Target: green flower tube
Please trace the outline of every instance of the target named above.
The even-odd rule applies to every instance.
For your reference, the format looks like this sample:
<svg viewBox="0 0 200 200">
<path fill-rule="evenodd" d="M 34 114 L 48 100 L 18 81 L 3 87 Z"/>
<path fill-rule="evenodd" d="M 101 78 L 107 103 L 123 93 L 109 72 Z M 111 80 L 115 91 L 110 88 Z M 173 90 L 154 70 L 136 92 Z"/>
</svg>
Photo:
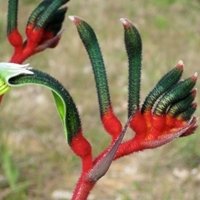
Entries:
<svg viewBox="0 0 200 200">
<path fill-rule="evenodd" d="M 82 164 L 83 170 L 87 170 L 91 167 L 92 163 L 92 152 L 91 145 L 83 135 L 81 126 L 81 122 L 78 111 L 74 102 L 71 96 L 65 88 L 54 78 L 48 74 L 31 68 L 27 65 L 22 65 L 11 63 L 0 63 L 0 97 L 8 91 L 12 87 L 22 86 L 27 85 L 34 84 L 46 87 L 48 89 L 52 92 L 64 129 L 65 136 L 70 146 L 74 153 L 82 159 Z"/>
<path fill-rule="evenodd" d="M 55 79 L 49 75 L 40 71 L 30 68 L 29 65 L 22 65 L 11 63 L 0 63 L 0 95 L 4 94 L 12 87 L 22 86 L 24 85 L 35 84 L 43 86 L 51 90 L 53 94 L 59 114 L 63 123 L 65 131 L 65 135 L 67 139 L 69 144 L 70 144 L 74 136 L 81 131 L 81 122 L 79 116 L 78 111 L 74 102 L 72 98 L 66 89 Z"/>
</svg>

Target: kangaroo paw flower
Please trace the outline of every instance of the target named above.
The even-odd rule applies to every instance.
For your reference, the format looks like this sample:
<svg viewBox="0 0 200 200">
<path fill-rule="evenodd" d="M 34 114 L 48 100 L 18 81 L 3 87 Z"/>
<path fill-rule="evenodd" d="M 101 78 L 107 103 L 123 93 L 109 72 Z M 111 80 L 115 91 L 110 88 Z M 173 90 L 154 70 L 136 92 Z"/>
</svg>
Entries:
<svg viewBox="0 0 200 200">
<path fill-rule="evenodd" d="M 124 142 L 120 145 L 116 154 L 115 159 L 132 153 L 138 151 L 151 148 L 155 148 L 170 142 L 176 138 L 192 134 L 197 129 L 197 120 L 193 115 L 196 109 L 197 105 L 194 101 L 196 94 L 196 90 L 194 89 L 197 79 L 197 73 L 187 79 L 180 81 L 183 71 L 184 64 L 182 60 L 179 61 L 175 67 L 161 78 L 153 89 L 147 96 L 141 108 L 139 106 L 139 102 L 140 96 L 138 88 L 140 88 L 141 55 L 142 45 L 141 38 L 135 26 L 127 19 L 121 18 L 124 28 L 125 44 L 128 56 L 129 70 L 129 89 L 128 112 L 128 116 L 132 116 L 131 112 L 135 111 L 130 122 L 130 126 L 135 134 L 133 138 Z"/>
<path fill-rule="evenodd" d="M 14 52 L 10 62 L 21 63 L 26 59 L 32 55 L 36 53 L 44 50 L 47 48 L 54 48 L 58 43 L 60 39 L 61 35 L 61 30 L 67 8 L 65 5 L 69 0 L 58 0 L 50 1 L 44 0 L 34 9 L 29 18 L 27 23 L 26 30 L 26 38 L 23 39 L 21 34 L 19 33 L 17 25 L 18 19 L 18 0 L 8 0 L 8 14 L 7 31 L 8 39 L 10 43 L 14 48 Z"/>
<path fill-rule="evenodd" d="M 32 69 L 27 65 L 23 65 L 11 63 L 0 63 L 0 95 L 6 93 L 10 87 L 14 87 L 32 84 L 40 85 L 45 87 L 51 90 L 53 94 L 57 108 L 59 114 L 62 121 L 65 132 L 66 138 L 70 146 L 77 156 L 78 155 L 82 160 L 84 169 L 91 167 L 92 161 L 91 147 L 89 143 L 83 135 L 82 131 L 81 122 L 78 111 L 74 102 L 71 96 L 65 88 L 55 79 L 49 75 L 40 71 Z"/>
<path fill-rule="evenodd" d="M 105 130 L 112 136 L 113 140 L 117 138 L 120 133 L 122 129 L 122 126 L 119 120 L 114 113 L 112 107 L 107 79 L 107 77 L 103 58 L 99 45 L 96 35 L 91 26 L 80 18 L 75 16 L 70 16 L 69 18 L 71 19 L 76 26 L 80 37 L 86 49 L 90 59 L 93 69 L 94 76 L 96 84 L 96 86 L 98 97 L 100 112 L 100 114 Z"/>
<path fill-rule="evenodd" d="M 135 26 L 127 19 L 123 18 L 120 19 L 124 27 L 124 40 L 127 53 L 128 57 L 128 63 L 129 75 L 128 80 L 129 78 L 128 87 L 128 117 L 130 117 L 132 113 L 139 109 L 140 103 L 140 81 L 141 77 L 142 47 L 142 41 L 139 33 Z"/>
<path fill-rule="evenodd" d="M 172 141 L 177 138 L 192 135 L 198 126 L 197 119 L 194 115 L 197 107 L 195 100 L 197 90 L 194 88 L 198 77 L 197 73 L 184 80 L 180 80 L 183 72 L 184 65 L 181 59 L 176 66 L 163 76 L 149 93 L 141 105 L 140 101 L 142 58 L 142 39 L 138 30 L 131 21 L 125 18 L 120 19 L 124 29 L 124 41 L 128 59 L 128 120 L 122 128 L 122 124 L 114 112 L 110 96 L 108 81 L 103 57 L 97 37 L 94 31 L 90 25 L 79 17 L 73 16 L 69 17 L 76 27 L 79 35 L 89 57 L 92 67 L 97 93 L 100 115 L 102 123 L 106 131 L 111 135 L 112 139 L 110 145 L 93 160 L 91 143 L 84 137 L 81 121 L 78 110 L 74 101 L 69 92 L 54 78 L 48 74 L 31 68 L 29 65 L 20 65 L 23 61 L 32 55 L 48 48 L 54 48 L 58 43 L 61 37 L 62 30 L 62 26 L 67 10 L 66 3 L 70 0 L 43 0 L 33 11 L 28 19 L 26 30 L 26 38 L 22 38 L 17 26 L 18 20 L 18 0 L 8 0 L 8 16 L 7 33 L 8 39 L 14 50 L 10 63 L 0 63 L 0 103 L 4 94 L 12 87 L 17 87 L 32 84 L 43 86 L 50 90 L 53 95 L 58 113 L 62 122 L 66 139 L 71 149 L 82 160 L 82 173 L 74 191 L 72 199 L 85 200 L 96 183 L 108 170 L 113 160 L 117 159 L 135 152 L 159 147 Z M 134 136 L 126 141 L 122 141 L 129 126 L 132 131 Z"/>
</svg>

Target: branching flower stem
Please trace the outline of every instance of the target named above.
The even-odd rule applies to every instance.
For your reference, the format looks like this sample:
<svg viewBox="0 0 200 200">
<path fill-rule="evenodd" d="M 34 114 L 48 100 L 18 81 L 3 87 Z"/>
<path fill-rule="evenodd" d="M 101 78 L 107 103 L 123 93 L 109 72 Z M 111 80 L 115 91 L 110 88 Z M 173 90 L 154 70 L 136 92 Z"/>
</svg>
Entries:
<svg viewBox="0 0 200 200">
<path fill-rule="evenodd" d="M 47 88 L 52 92 L 59 115 L 64 129 L 65 137 L 72 151 L 81 159 L 82 167 L 81 174 L 73 193 L 72 200 L 86 200 L 91 191 L 99 179 L 104 176 L 110 167 L 113 161 L 120 158 L 142 150 L 156 148 L 172 141 L 177 138 L 190 135 L 197 129 L 197 118 L 193 116 L 198 104 L 194 102 L 197 93 L 195 86 L 198 76 L 196 72 L 189 78 L 180 81 L 184 67 L 183 61 L 179 61 L 174 68 L 164 75 L 146 97 L 142 105 L 140 105 L 141 76 L 142 62 L 142 40 L 138 30 L 131 21 L 125 18 L 120 19 L 124 29 L 124 41 L 128 59 L 128 119 L 124 126 L 115 113 L 111 101 L 105 65 L 96 34 L 89 24 L 77 16 L 71 16 L 69 17 L 75 25 L 82 42 L 88 54 L 92 67 L 97 93 L 101 122 L 106 131 L 111 137 L 110 145 L 95 158 L 93 158 L 91 144 L 85 137 L 83 133 L 80 116 L 75 103 L 70 94 L 63 86 L 60 82 L 48 74 L 21 64 L 29 57 L 48 48 L 54 48 L 60 40 L 62 24 L 67 10 L 66 4 L 69 0 L 43 0 L 33 11 L 28 19 L 26 30 L 26 39 L 22 38 L 17 26 L 18 18 L 18 0 L 8 0 L 8 17 L 7 34 L 9 42 L 14 47 L 14 52 L 9 63 L 0 63 L 0 103 L 3 96 L 11 87 L 15 87 L 33 84 L 40 85 Z M 126 141 L 122 141 L 128 127 L 130 127 L 134 133 L 132 138 Z"/>
</svg>

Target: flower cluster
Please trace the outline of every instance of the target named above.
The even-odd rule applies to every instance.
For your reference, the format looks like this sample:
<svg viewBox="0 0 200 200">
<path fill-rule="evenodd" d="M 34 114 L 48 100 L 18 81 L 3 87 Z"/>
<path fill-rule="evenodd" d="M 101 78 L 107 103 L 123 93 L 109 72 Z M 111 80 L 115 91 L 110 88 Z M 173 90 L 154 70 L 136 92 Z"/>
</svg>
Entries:
<svg viewBox="0 0 200 200">
<path fill-rule="evenodd" d="M 21 63 L 29 57 L 34 54 L 38 52 L 42 51 L 47 48 L 54 48 L 58 43 L 60 39 L 61 33 L 62 23 L 64 19 L 67 8 L 65 5 L 69 0 L 44 0 L 37 6 L 28 19 L 25 32 L 26 32 L 26 37 L 24 40 L 17 27 L 18 19 L 18 0 L 9 0 L 8 15 L 8 20 L 7 31 L 8 39 L 10 43 L 14 48 L 14 52 L 10 62 Z"/>
<path fill-rule="evenodd" d="M 184 65 L 182 61 L 179 61 L 175 67 L 161 78 L 153 89 L 146 98 L 141 107 L 140 104 L 140 85 L 142 61 L 142 41 L 139 33 L 135 26 L 127 19 L 123 18 L 121 19 L 124 29 L 124 38 L 128 59 L 128 68 L 129 72 L 128 83 L 128 115 L 130 126 L 134 133 L 133 138 L 120 144 L 116 153 L 115 159 L 135 152 L 150 148 L 154 148 L 170 142 L 174 139 L 183 136 L 191 135 L 197 127 L 197 122 L 196 118 L 192 116 L 196 109 L 197 104 L 193 102 L 196 95 L 196 90 L 194 88 L 197 78 L 197 73 L 196 73 L 187 79 L 179 81 L 182 75 Z M 93 69 L 99 102 L 101 119 L 106 131 L 112 136 L 113 143 L 119 136 L 122 131 L 122 126 L 120 121 L 114 113 L 111 102 L 104 63 L 96 35 L 91 27 L 84 21 L 78 17 L 71 16 L 70 18 L 76 26 L 81 39 L 88 53 Z M 103 154 L 96 159 L 98 160 Z"/>
</svg>

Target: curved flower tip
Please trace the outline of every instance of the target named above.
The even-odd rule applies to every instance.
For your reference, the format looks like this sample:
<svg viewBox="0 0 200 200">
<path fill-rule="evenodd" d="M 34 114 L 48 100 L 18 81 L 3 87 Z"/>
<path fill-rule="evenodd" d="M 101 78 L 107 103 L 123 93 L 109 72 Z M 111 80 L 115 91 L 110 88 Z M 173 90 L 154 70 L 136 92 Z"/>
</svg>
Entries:
<svg viewBox="0 0 200 200">
<path fill-rule="evenodd" d="M 1 62 L 0 65 L 0 95 L 1 95 L 7 92 L 10 87 L 9 80 L 14 77 L 23 74 L 33 74 L 33 72 L 28 69 L 31 69 L 28 64 L 23 65 L 12 63 Z"/>
<path fill-rule="evenodd" d="M 81 22 L 82 21 L 83 21 L 80 17 L 76 16 L 68 16 L 68 17 L 75 25 L 79 25 Z"/>
<path fill-rule="evenodd" d="M 196 71 L 192 77 L 193 81 L 196 81 L 198 77 L 198 73 Z"/>
<path fill-rule="evenodd" d="M 134 25 L 132 23 L 129 19 L 125 18 L 120 18 L 121 23 L 123 24 L 124 28 L 128 28 Z"/>
<path fill-rule="evenodd" d="M 182 70 L 183 70 L 184 64 L 185 63 L 181 60 L 180 59 L 176 65 L 176 67 Z"/>
</svg>

